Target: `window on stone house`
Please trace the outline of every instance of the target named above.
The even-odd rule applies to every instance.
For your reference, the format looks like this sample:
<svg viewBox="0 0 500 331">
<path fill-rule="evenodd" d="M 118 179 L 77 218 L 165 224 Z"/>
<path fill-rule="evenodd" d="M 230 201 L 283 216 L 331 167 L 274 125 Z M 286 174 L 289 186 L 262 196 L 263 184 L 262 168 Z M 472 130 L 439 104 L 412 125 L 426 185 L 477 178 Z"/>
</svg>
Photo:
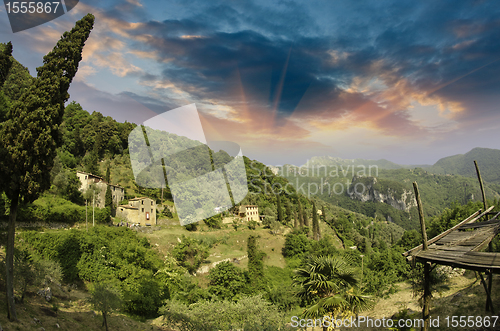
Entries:
<svg viewBox="0 0 500 331">
<path fill-rule="evenodd" d="M 144 212 L 144 208 L 142 208 L 142 212 Z"/>
</svg>

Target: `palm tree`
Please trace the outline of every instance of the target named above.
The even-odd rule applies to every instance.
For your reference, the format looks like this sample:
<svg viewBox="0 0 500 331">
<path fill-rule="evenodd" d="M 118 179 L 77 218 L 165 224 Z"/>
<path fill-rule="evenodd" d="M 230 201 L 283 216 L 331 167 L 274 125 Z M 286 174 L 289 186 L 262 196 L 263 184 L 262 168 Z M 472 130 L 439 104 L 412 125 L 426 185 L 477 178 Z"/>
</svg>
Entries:
<svg viewBox="0 0 500 331">
<path fill-rule="evenodd" d="M 331 322 L 334 317 L 348 318 L 357 314 L 361 311 L 365 310 L 371 307 L 372 303 L 371 297 L 362 294 L 358 288 L 359 284 L 358 274 L 350 259 L 337 256 L 313 256 L 308 259 L 305 267 L 295 270 L 296 275 L 294 279 L 294 284 L 300 287 L 296 295 L 305 301 L 314 303 L 303 312 L 304 318 L 323 318 L 328 317 Z M 332 330 L 334 326 L 330 327 L 323 326 L 323 330 Z"/>
</svg>

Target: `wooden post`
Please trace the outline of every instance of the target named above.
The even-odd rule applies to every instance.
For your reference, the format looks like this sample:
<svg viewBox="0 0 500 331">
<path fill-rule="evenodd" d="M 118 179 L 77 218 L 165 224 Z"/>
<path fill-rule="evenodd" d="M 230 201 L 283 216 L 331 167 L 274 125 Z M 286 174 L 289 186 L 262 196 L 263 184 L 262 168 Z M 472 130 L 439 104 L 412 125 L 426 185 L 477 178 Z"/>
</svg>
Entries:
<svg viewBox="0 0 500 331">
<path fill-rule="evenodd" d="M 481 279 L 481 283 L 482 283 L 486 293 L 487 297 L 487 305 L 488 307 L 488 303 L 491 309 L 491 313 L 494 314 L 493 303 L 492 305 L 491 296 L 491 288 L 488 288 L 488 287 L 481 273 L 482 272 L 478 272 Z M 491 272 L 489 269 L 487 272 Z"/>
<path fill-rule="evenodd" d="M 424 323 L 421 330 L 425 331 L 429 331 L 430 305 L 431 294 L 430 287 L 430 262 L 426 262 L 424 265 L 424 288 L 423 307 L 423 311 L 422 311 Z M 417 203 L 423 241 L 423 251 L 426 251 L 428 249 L 427 242 L 427 238 L 422 204 L 419 193 L 417 183 L 413 182 L 414 191 Z"/>
<path fill-rule="evenodd" d="M 491 298 L 492 280 L 492 275 L 491 270 L 488 270 L 487 272 L 488 278 L 487 297 L 486 306 L 486 310 L 487 312 L 491 310 L 489 309 L 493 310 L 493 306 L 491 305 L 490 307 L 491 302 Z M 490 244 L 491 246 L 491 241 Z M 491 252 L 491 249 L 490 250 Z"/>
<path fill-rule="evenodd" d="M 476 160 L 474 160 L 474 164 L 475 166 L 478 179 L 480 186 L 482 197 L 483 202 L 484 210 L 487 210 L 487 203 L 483 182 L 478 165 Z M 493 273 L 489 272 L 487 273 L 488 277 L 488 286 L 486 289 L 487 292 L 491 293 L 492 281 L 492 274 Z M 490 306 L 490 302 L 492 301 L 487 299 L 486 304 L 486 311 L 490 311 L 490 308 L 492 309 L 492 304 L 491 307 Z M 491 240 L 488 245 L 488 251 L 491 252 L 493 251 Z M 487 221 L 488 217 L 487 213 L 484 217 L 484 220 Z M 484 285 L 486 286 L 486 282 Z"/>
<path fill-rule="evenodd" d="M 483 202 L 484 210 L 487 210 L 487 203 L 485 195 L 485 192 L 482 179 L 478 165 L 476 160 L 474 160 L 474 162 L 480 186 L 482 197 Z M 487 215 L 485 215 L 485 220 L 487 220 Z"/>
<path fill-rule="evenodd" d="M 425 223 L 422 205 L 418 189 L 418 186 L 416 182 L 413 182 L 414 192 L 415 190 L 415 195 L 417 203 L 418 210 L 421 228 L 423 241 L 423 251 L 427 250 L 427 236 L 426 232 Z"/>
</svg>

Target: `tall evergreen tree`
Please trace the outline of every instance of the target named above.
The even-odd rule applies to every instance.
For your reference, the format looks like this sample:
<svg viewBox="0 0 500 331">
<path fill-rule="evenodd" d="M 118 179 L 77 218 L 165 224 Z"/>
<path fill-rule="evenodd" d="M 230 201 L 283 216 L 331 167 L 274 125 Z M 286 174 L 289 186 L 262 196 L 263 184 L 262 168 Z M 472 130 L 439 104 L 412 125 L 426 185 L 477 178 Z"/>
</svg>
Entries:
<svg viewBox="0 0 500 331">
<path fill-rule="evenodd" d="M 281 206 L 281 199 L 279 194 L 276 194 L 277 202 L 277 211 L 278 221 L 283 224 L 284 223 L 283 212 Z"/>
<path fill-rule="evenodd" d="M 247 247 L 248 263 L 248 267 L 250 279 L 251 279 L 255 286 L 259 287 L 262 283 L 264 279 L 264 267 L 263 260 L 265 253 L 259 250 L 257 246 L 257 236 L 250 235 L 248 239 Z"/>
<path fill-rule="evenodd" d="M 3 122 L 8 111 L 9 107 L 6 96 L 4 94 L 1 88 L 6 80 L 11 67 L 13 62 L 11 57 L 12 51 L 12 45 L 10 41 L 9 43 L 2 47 L 4 48 L 0 50 L 0 122 Z"/>
<path fill-rule="evenodd" d="M 107 183 L 111 183 L 110 176 L 110 166 L 108 165 L 107 167 L 105 179 Z"/>
<path fill-rule="evenodd" d="M 285 217 L 286 224 L 290 224 L 292 219 L 292 210 L 290 201 L 287 201 L 286 206 L 286 219 Z"/>
<path fill-rule="evenodd" d="M 12 44 L 13 43 L 9 42 L 3 47 L 3 49 L 0 53 L 0 87 L 2 87 L 7 78 L 8 74 L 13 62 L 11 57 L 12 53 Z"/>
<path fill-rule="evenodd" d="M 298 215 L 296 210 L 294 213 L 294 227 L 296 230 L 299 226 Z"/>
<path fill-rule="evenodd" d="M 110 209 L 111 212 L 113 208 L 113 203 L 111 187 L 112 186 L 108 185 L 107 186 L 105 194 L 105 207 L 109 207 Z"/>
<path fill-rule="evenodd" d="M 309 219 L 307 210 L 304 207 L 303 214 L 303 223 L 305 227 L 308 227 L 309 225 Z"/>
<path fill-rule="evenodd" d="M 298 207 L 299 209 L 298 214 L 299 220 L 299 224 L 301 228 L 304 227 L 304 221 L 302 205 L 300 201 L 300 199 L 298 199 Z"/>
<path fill-rule="evenodd" d="M 315 240 L 319 240 L 319 229 L 318 216 L 316 206 L 314 201 L 313 200 L 312 215 L 312 219 L 313 235 L 313 239 Z"/>
<path fill-rule="evenodd" d="M 86 173 L 87 172 L 95 175 L 99 175 L 98 158 L 97 151 L 94 149 L 89 152 L 88 151 L 83 160 L 84 165 Z"/>
<path fill-rule="evenodd" d="M 7 114 L 6 121 L 0 126 L 0 156 L 1 186 L 11 201 L 6 250 L 6 285 L 8 316 L 9 320 L 17 320 L 14 303 L 13 284 L 13 267 L 15 224 L 19 203 L 34 201 L 39 194 L 50 187 L 50 178 L 48 174 L 51 170 L 56 153 L 56 149 L 60 143 L 60 134 L 59 129 L 64 113 L 64 104 L 69 98 L 68 90 L 71 82 L 77 71 L 84 45 L 93 27 L 94 15 L 89 14 L 75 24 L 71 32 L 65 32 L 52 51 L 44 57 L 42 66 L 37 68 L 37 77 L 28 89 L 24 91 L 18 100 L 14 100 Z"/>
</svg>

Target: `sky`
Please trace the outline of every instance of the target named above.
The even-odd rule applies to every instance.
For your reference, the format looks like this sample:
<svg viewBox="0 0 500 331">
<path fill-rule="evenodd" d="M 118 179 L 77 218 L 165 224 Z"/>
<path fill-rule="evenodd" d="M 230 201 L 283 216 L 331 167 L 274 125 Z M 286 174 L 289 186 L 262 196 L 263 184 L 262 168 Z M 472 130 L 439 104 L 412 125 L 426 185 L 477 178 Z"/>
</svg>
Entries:
<svg viewBox="0 0 500 331">
<path fill-rule="evenodd" d="M 70 30 L 87 12 L 96 15 L 95 25 L 83 51 L 83 58 L 69 91 L 71 101 L 79 102 L 88 112 L 97 111 L 120 122 L 127 121 L 139 124 L 161 113 L 194 103 L 198 109 L 207 140 L 226 140 L 239 144 L 244 155 L 269 165 L 302 164 L 310 157 L 326 155 L 343 158 L 385 159 L 401 164 L 432 164 L 442 157 L 465 153 L 475 147 L 499 148 L 500 106 L 500 4 L 496 1 L 408 1 L 404 0 L 356 1 L 262 1 L 141 0 L 107 1 L 82 0 L 68 13 L 50 22 L 21 32 L 12 33 L 5 7 L 0 8 L 0 42 L 13 41 L 13 56 L 36 76 L 36 69 L 64 32 Z"/>
</svg>

